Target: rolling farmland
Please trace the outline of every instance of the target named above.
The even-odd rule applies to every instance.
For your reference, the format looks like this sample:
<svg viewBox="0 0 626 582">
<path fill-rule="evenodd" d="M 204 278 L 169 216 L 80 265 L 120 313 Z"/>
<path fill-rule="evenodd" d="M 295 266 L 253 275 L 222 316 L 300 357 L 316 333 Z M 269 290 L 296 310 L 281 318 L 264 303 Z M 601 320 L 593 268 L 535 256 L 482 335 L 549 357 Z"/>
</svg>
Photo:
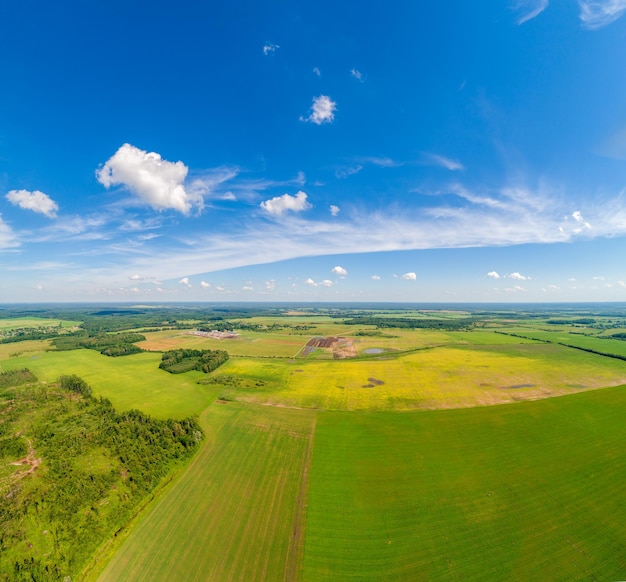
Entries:
<svg viewBox="0 0 626 582">
<path fill-rule="evenodd" d="M 299 572 L 302 560 L 305 511 L 304 500 L 310 450 L 316 417 L 313 412 L 268 408 L 243 407 L 233 403 L 213 405 L 201 418 L 209 440 L 180 481 L 162 498 L 130 536 L 99 579 L 115 581 L 200 580 L 292 580 Z"/>
<path fill-rule="evenodd" d="M 187 330 L 141 331 L 147 338 L 137 344 L 147 352 L 111 358 L 92 350 L 50 351 L 50 340 L 0 344 L 0 371 L 28 369 L 42 382 L 53 387 L 60 374 L 76 374 L 121 410 L 136 408 L 162 419 L 198 415 L 206 437 L 189 466 L 172 478 L 114 539 L 110 539 L 76 578 L 90 580 L 429 580 L 468 579 L 563 580 L 622 579 L 626 574 L 626 520 L 622 490 L 626 475 L 626 430 L 622 412 L 626 404 L 626 362 L 620 358 L 626 342 L 610 335 L 626 327 L 620 319 L 585 318 L 590 324 L 547 324 L 550 314 L 540 317 L 473 316 L 478 323 L 466 329 L 442 329 L 446 321 L 467 321 L 469 312 L 406 311 L 401 322 L 435 320 L 438 329 L 346 324 L 338 315 L 306 317 L 306 310 L 282 317 L 249 317 L 225 339 L 190 334 Z M 231 358 L 209 375 L 195 371 L 172 375 L 158 368 L 162 349 L 227 349 Z M 394 321 L 394 312 L 380 314 L 383 320 Z"/>
</svg>

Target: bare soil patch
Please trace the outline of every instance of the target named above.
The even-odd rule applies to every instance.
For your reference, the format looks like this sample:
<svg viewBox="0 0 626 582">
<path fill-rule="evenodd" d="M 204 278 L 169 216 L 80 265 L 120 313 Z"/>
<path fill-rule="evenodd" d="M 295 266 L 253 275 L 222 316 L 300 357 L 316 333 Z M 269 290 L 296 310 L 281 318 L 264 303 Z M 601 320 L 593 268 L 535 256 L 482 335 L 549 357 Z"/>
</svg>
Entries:
<svg viewBox="0 0 626 582">
<path fill-rule="evenodd" d="M 26 457 L 10 463 L 15 466 L 22 466 L 29 467 L 25 470 L 18 471 L 10 477 L 14 480 L 18 480 L 23 478 L 31 474 L 38 468 L 41 463 L 41 459 L 35 458 L 35 453 L 30 440 L 28 440 L 29 451 Z"/>
<path fill-rule="evenodd" d="M 333 359 L 343 359 L 357 357 L 357 352 L 352 339 L 345 337 L 337 337 L 333 336 L 321 337 L 317 336 L 310 339 L 307 343 L 302 353 L 303 356 L 307 356 L 316 348 L 332 351 Z"/>
</svg>

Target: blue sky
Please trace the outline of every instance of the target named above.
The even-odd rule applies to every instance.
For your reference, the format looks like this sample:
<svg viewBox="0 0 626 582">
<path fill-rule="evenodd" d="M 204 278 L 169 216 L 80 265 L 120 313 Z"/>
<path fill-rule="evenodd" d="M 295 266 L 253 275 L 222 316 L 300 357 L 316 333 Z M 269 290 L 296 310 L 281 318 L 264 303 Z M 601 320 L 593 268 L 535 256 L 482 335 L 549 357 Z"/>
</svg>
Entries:
<svg viewBox="0 0 626 582">
<path fill-rule="evenodd" d="M 365 5 L 360 2 L 189 2 L 49 2 L 26 0 L 1 7 L 0 17 L 0 301 L 282 301 L 623 301 L 626 291 L 626 0 L 528 0 L 430 3 L 410 1 Z"/>
</svg>

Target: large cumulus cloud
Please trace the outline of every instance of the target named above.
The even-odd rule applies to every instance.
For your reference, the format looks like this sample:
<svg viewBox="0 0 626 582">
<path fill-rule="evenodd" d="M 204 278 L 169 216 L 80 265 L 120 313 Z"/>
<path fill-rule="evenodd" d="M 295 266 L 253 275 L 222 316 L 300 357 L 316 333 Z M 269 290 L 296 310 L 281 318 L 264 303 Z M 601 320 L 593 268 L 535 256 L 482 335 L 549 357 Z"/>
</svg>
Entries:
<svg viewBox="0 0 626 582">
<path fill-rule="evenodd" d="M 186 189 L 184 183 L 188 173 L 188 168 L 182 161 L 172 162 L 163 159 L 158 153 L 145 151 L 129 144 L 124 144 L 117 151 L 96 173 L 98 181 L 107 188 L 116 185 L 124 186 L 144 202 L 156 210 L 174 209 L 186 215 L 195 207 L 201 209 L 203 205 L 202 194 L 195 189 Z"/>
</svg>

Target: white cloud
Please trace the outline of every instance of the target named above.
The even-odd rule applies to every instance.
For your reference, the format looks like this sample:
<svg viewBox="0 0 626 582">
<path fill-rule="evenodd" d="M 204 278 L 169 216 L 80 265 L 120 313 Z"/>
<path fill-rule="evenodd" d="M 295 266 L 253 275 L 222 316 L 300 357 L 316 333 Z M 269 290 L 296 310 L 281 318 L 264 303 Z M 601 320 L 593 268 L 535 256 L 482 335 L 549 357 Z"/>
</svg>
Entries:
<svg viewBox="0 0 626 582">
<path fill-rule="evenodd" d="M 321 72 L 319 68 L 318 67 L 314 67 L 313 70 L 314 74 L 318 76 L 319 77 L 321 76 Z"/>
<path fill-rule="evenodd" d="M 578 223 L 582 226 L 573 230 L 577 234 L 583 232 L 583 230 L 587 230 L 591 229 L 591 225 L 584 219 L 580 211 L 576 211 L 570 216 Z"/>
<path fill-rule="evenodd" d="M 330 205 L 329 209 L 331 214 L 331 216 L 335 217 L 339 214 L 340 210 L 341 209 L 337 206 L 335 205 Z"/>
<path fill-rule="evenodd" d="M 508 289 L 507 287 L 505 290 L 505 292 L 510 293 L 514 293 L 525 292 L 526 290 L 522 287 L 518 285 L 516 285 Z"/>
<path fill-rule="evenodd" d="M 321 95 L 313 99 L 312 112 L 307 118 L 300 117 L 300 121 L 311 122 L 320 125 L 324 123 L 331 123 L 334 119 L 334 113 L 336 109 L 336 102 L 332 101 L 331 98 L 325 95 Z"/>
<path fill-rule="evenodd" d="M 58 204 L 54 201 L 46 194 L 37 190 L 31 192 L 26 190 L 12 190 L 7 193 L 6 198 L 11 204 L 18 206 L 23 209 L 30 210 L 44 215 L 50 218 L 56 218 L 56 214 L 59 209 Z"/>
<path fill-rule="evenodd" d="M 280 46 L 276 44 L 268 42 L 263 47 L 263 51 L 264 55 L 273 55 Z"/>
<path fill-rule="evenodd" d="M 188 288 L 191 288 L 192 286 L 189 282 L 189 278 L 187 277 L 183 277 L 179 282 L 179 284 Z"/>
<path fill-rule="evenodd" d="M 371 156 L 367 157 L 362 157 L 357 159 L 364 163 L 369 163 L 380 167 L 384 167 L 388 168 L 401 166 L 405 164 L 387 157 L 380 157 Z"/>
<path fill-rule="evenodd" d="M 350 72 L 351 76 L 358 80 L 360 82 L 364 82 L 362 73 L 356 69 L 354 68 L 350 70 Z"/>
<path fill-rule="evenodd" d="M 624 280 L 619 280 L 618 283 L 619 286 L 625 288 L 626 288 L 626 282 L 622 281 Z"/>
<path fill-rule="evenodd" d="M 249 285 L 246 285 L 242 287 L 242 290 L 247 291 L 254 291 L 254 289 L 253 287 Z"/>
<path fill-rule="evenodd" d="M 552 284 L 550 285 L 543 289 L 543 291 L 557 291 L 561 288 L 556 285 Z"/>
<path fill-rule="evenodd" d="M 240 173 L 240 168 L 233 166 L 222 166 L 204 172 L 190 181 L 185 187 L 186 192 L 191 199 L 202 201 L 208 195 L 212 194 L 215 198 L 223 200 L 235 200 L 236 198 L 232 191 L 220 192 L 220 187 L 223 183 L 233 179 Z"/>
<path fill-rule="evenodd" d="M 487 272 L 487 276 L 493 279 L 500 279 L 500 275 L 495 271 L 492 271 L 488 273 Z"/>
<path fill-rule="evenodd" d="M 371 278 L 372 280 L 377 281 L 381 280 L 381 277 L 378 275 L 372 275 Z"/>
<path fill-rule="evenodd" d="M 310 209 L 313 206 L 307 202 L 307 193 L 300 191 L 294 196 L 286 194 L 261 202 L 260 206 L 268 213 L 277 216 L 281 216 L 285 211 L 300 212 Z"/>
<path fill-rule="evenodd" d="M 416 278 L 416 273 L 412 272 L 409 272 L 402 275 L 402 278 L 406 280 L 416 281 L 417 277 Z"/>
<path fill-rule="evenodd" d="M 388 205 L 387 209 L 373 212 L 353 212 L 340 221 L 326 213 L 326 220 L 311 219 L 305 214 L 291 215 L 288 220 L 266 221 L 241 220 L 235 237 L 213 230 L 187 236 L 184 243 L 173 239 L 169 247 L 140 248 L 134 255 L 123 254 L 120 244 L 119 256 L 128 257 L 127 275 L 149 271 L 157 277 L 169 279 L 207 271 L 207 249 L 211 249 L 211 271 L 272 262 L 301 257 L 336 255 L 340 248 L 342 254 L 442 248 L 497 247 L 537 243 L 544 245 L 588 239 L 626 235 L 626 192 L 615 197 L 590 200 L 587 204 L 572 208 L 560 190 L 553 191 L 541 184 L 536 190 L 525 188 L 503 188 L 487 192 L 466 192 L 463 204 L 456 200 L 450 205 L 444 196 L 422 196 L 418 207 Z M 582 226 L 571 215 L 576 209 L 595 226 L 579 235 L 573 232 L 573 228 Z M 102 271 L 112 278 L 119 277 L 119 265 Z M 560 226 L 567 226 L 565 231 L 558 230 Z"/>
<path fill-rule="evenodd" d="M 513 4 L 513 9 L 519 13 L 520 15 L 517 20 L 517 24 L 520 25 L 528 21 L 533 19 L 543 12 L 547 7 L 549 3 L 549 0 L 518 0 Z"/>
<path fill-rule="evenodd" d="M 342 179 L 357 174 L 362 170 L 363 166 L 361 165 L 354 166 L 346 166 L 335 169 L 335 175 L 338 179 Z"/>
<path fill-rule="evenodd" d="M 584 27 L 592 30 L 600 28 L 609 24 L 620 18 L 626 10 L 626 0 L 579 0 L 580 13 L 579 16 L 583 26 Z"/>
<path fill-rule="evenodd" d="M 459 162 L 449 158 L 440 155 L 434 154 L 426 154 L 429 161 L 434 164 L 442 167 L 451 171 L 460 171 L 466 168 Z"/>
<path fill-rule="evenodd" d="M 3 221 L 1 213 L 0 216 L 0 250 L 17 246 L 19 245 L 10 226 Z"/>
<path fill-rule="evenodd" d="M 189 213 L 194 206 L 201 209 L 203 205 L 202 193 L 197 188 L 185 189 L 184 182 L 188 173 L 188 169 L 183 162 L 170 162 L 162 159 L 158 153 L 144 151 L 129 144 L 124 144 L 118 150 L 96 173 L 98 181 L 107 188 L 115 184 L 123 185 L 144 202 L 156 210 L 173 209 L 185 214 Z"/>
<path fill-rule="evenodd" d="M 211 287 L 211 284 L 203 280 L 203 281 L 200 282 L 200 286 L 205 289 L 207 289 Z"/>
<path fill-rule="evenodd" d="M 517 272 L 516 272 L 506 275 L 508 278 L 516 280 L 530 280 L 530 277 L 526 276 L 523 275 Z"/>
<path fill-rule="evenodd" d="M 142 277 L 137 274 L 133 274 L 135 275 L 129 276 L 129 279 L 134 281 L 135 280 L 142 280 Z"/>
<path fill-rule="evenodd" d="M 276 285 L 276 284 L 275 280 L 267 280 L 269 281 L 265 281 L 265 288 L 266 290 L 271 291 L 275 289 Z"/>
<path fill-rule="evenodd" d="M 344 277 L 348 274 L 347 270 L 340 266 L 336 266 L 330 271 L 333 273 L 340 276 Z"/>
<path fill-rule="evenodd" d="M 308 278 L 303 282 L 307 285 L 314 287 L 322 286 L 323 287 L 330 287 L 334 285 L 334 282 L 330 280 L 326 279 L 319 282 L 315 282 L 312 278 Z"/>
</svg>

